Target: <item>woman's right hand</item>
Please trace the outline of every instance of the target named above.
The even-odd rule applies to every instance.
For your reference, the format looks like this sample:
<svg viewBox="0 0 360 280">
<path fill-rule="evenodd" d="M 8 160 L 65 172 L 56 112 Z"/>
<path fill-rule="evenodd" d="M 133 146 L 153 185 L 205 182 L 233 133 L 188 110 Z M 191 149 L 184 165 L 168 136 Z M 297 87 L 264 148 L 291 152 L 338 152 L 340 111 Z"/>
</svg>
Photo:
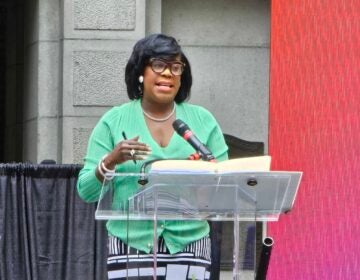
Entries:
<svg viewBox="0 0 360 280">
<path fill-rule="evenodd" d="M 139 135 L 135 137 L 127 140 L 123 140 L 116 145 L 112 152 L 107 155 L 103 160 L 104 165 L 109 169 L 114 169 L 116 165 L 124 162 L 130 160 L 142 160 L 146 159 L 151 152 L 151 147 L 146 144 L 138 141 Z"/>
</svg>

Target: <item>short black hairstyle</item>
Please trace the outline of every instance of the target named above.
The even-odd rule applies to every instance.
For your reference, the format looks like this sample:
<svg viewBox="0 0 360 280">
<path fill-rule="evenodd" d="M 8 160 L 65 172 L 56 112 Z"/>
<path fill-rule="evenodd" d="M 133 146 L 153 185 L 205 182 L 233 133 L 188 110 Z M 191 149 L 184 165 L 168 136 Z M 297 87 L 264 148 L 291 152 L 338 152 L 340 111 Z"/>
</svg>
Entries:
<svg viewBox="0 0 360 280">
<path fill-rule="evenodd" d="M 181 85 L 175 99 L 175 103 L 180 103 L 190 98 L 190 92 L 192 84 L 192 77 L 190 64 L 187 58 L 181 49 L 175 38 L 162 34 L 152 34 L 138 41 L 134 47 L 125 69 L 125 81 L 129 98 L 132 100 L 141 98 L 141 94 L 139 88 L 140 84 L 138 79 L 140 75 L 143 75 L 146 66 L 150 58 L 162 58 L 166 59 L 173 58 L 180 56 L 181 61 L 186 65 L 181 76 Z"/>
</svg>

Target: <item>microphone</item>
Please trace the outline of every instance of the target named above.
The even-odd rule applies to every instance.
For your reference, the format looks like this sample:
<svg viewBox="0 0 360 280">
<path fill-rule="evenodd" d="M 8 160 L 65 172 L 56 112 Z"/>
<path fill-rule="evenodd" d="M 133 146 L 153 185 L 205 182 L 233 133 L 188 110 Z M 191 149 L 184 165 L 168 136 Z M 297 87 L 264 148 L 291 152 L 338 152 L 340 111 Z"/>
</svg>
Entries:
<svg viewBox="0 0 360 280">
<path fill-rule="evenodd" d="M 211 152 L 193 133 L 188 126 L 182 120 L 178 119 L 174 121 L 172 125 L 175 131 L 189 143 L 199 154 L 202 159 L 206 161 L 215 161 L 215 157 L 213 156 Z"/>
</svg>

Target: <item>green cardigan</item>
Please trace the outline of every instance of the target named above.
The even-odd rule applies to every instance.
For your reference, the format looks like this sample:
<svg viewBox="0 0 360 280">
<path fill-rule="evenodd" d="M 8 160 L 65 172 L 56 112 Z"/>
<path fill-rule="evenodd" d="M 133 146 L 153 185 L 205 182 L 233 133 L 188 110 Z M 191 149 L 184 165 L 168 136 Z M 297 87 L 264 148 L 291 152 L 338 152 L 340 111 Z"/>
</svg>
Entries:
<svg viewBox="0 0 360 280">
<path fill-rule="evenodd" d="M 125 131 L 128 138 L 140 136 L 139 140 L 151 146 L 152 154 L 145 160 L 174 158 L 185 159 L 196 151 L 181 137 L 174 133 L 167 147 L 160 147 L 150 134 L 142 112 L 140 100 L 136 100 L 111 109 L 99 121 L 90 136 L 84 166 L 79 175 L 77 186 L 80 197 L 87 202 L 96 202 L 99 198 L 102 184 L 95 175 L 98 162 L 104 155 L 111 152 L 116 144 L 123 140 L 122 131 Z M 228 158 L 226 145 L 221 130 L 214 117 L 205 109 L 199 106 L 182 103 L 176 105 L 176 118 L 184 121 L 202 142 L 211 150 L 218 162 Z M 180 251 L 188 244 L 200 239 L 209 234 L 209 224 L 205 221 L 159 221 L 157 227 L 157 235 L 163 237 L 167 247 L 172 254 Z M 133 221 L 128 224 L 123 221 L 110 220 L 106 223 L 109 234 L 118 237 L 132 247 L 148 253 L 153 249 L 153 223 L 149 221 Z M 123 201 L 140 188 L 137 182 L 125 179 L 115 185 L 114 200 Z M 139 173 L 140 168 L 144 161 L 137 161 L 135 165 L 133 161 L 129 161 L 116 166 L 116 172 L 133 173 Z"/>
</svg>

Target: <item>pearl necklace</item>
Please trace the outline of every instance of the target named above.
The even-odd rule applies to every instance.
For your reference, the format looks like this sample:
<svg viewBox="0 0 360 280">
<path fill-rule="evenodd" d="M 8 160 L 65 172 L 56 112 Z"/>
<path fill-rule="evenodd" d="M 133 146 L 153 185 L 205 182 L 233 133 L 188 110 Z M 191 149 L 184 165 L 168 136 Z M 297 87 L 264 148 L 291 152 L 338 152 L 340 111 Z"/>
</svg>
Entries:
<svg viewBox="0 0 360 280">
<path fill-rule="evenodd" d="M 156 122 L 164 122 L 171 118 L 172 116 L 175 112 L 176 107 L 174 103 L 174 105 L 172 111 L 171 110 L 170 114 L 163 118 L 156 118 L 152 116 L 148 113 L 142 108 L 143 114 L 148 118 L 151 120 L 155 121 Z"/>
</svg>

